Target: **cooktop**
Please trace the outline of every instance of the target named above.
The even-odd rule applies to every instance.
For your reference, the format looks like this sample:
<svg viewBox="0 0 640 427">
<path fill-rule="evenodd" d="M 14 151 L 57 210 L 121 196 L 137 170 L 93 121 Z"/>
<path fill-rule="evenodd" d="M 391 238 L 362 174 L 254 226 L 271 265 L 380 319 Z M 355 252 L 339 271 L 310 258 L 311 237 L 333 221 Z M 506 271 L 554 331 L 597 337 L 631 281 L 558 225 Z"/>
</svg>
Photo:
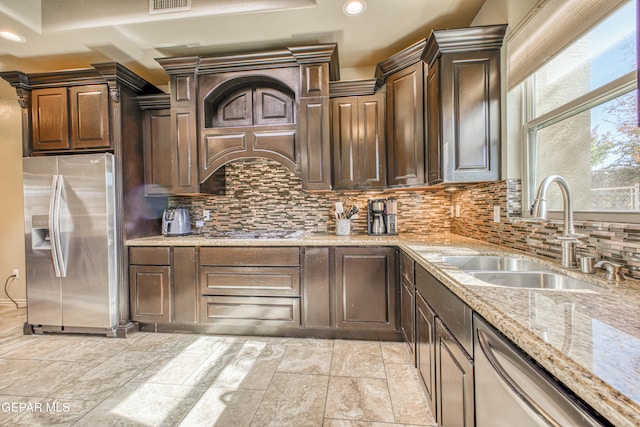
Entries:
<svg viewBox="0 0 640 427">
<path fill-rule="evenodd" d="M 256 230 L 252 231 L 235 230 L 231 231 L 218 231 L 210 233 L 205 233 L 205 238 L 216 239 L 297 239 L 304 236 L 304 231 L 268 230 Z"/>
</svg>

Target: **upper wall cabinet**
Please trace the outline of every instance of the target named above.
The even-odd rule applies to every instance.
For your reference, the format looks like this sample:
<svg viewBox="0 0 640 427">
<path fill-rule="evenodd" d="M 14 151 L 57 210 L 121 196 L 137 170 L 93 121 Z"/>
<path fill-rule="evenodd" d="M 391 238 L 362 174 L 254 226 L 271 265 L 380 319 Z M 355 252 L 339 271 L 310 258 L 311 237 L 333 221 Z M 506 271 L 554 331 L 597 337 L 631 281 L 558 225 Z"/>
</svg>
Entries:
<svg viewBox="0 0 640 427">
<path fill-rule="evenodd" d="M 455 182 L 474 182 L 500 179 L 500 120 L 501 106 L 500 71 L 500 53 L 506 25 L 491 26 L 433 31 L 426 43 L 423 59 L 428 65 L 425 82 L 426 166 L 428 184 Z"/>
<path fill-rule="evenodd" d="M 424 118 L 423 79 L 424 65 L 421 59 L 426 41 L 422 40 L 402 51 L 378 65 L 377 72 L 377 78 L 386 81 L 387 105 L 386 133 L 387 137 L 387 183 L 391 187 L 423 185 L 425 181 L 424 164 Z"/>
<path fill-rule="evenodd" d="M 333 189 L 356 189 L 385 188 L 386 182 L 385 92 L 374 93 L 381 82 L 373 79 L 355 81 L 331 82 L 331 125 L 333 160 Z"/>
<path fill-rule="evenodd" d="M 0 73 L 0 77 L 4 78 L 16 88 L 20 104 L 23 109 L 23 149 L 25 157 L 34 154 L 58 154 L 65 153 L 118 150 L 121 130 L 112 127 L 124 116 L 120 104 L 123 90 L 130 94 L 159 93 L 159 90 L 124 67 L 116 63 L 92 64 L 92 68 L 33 74 L 27 74 L 15 71 Z"/>
<path fill-rule="evenodd" d="M 171 152 L 171 127 L 170 102 L 169 95 L 164 94 L 138 97 L 138 102 L 143 114 L 143 143 L 145 196 L 170 196 L 172 191 L 171 156 L 166 154 Z"/>
<path fill-rule="evenodd" d="M 109 136 L 108 89 L 106 83 L 97 85 L 85 85 L 81 86 L 38 89 L 32 90 L 32 126 L 33 136 L 32 147 L 33 151 L 65 150 L 74 149 L 108 148 L 111 146 Z"/>
<path fill-rule="evenodd" d="M 171 124 L 173 183 L 173 194 L 193 194 L 209 192 L 205 188 L 211 177 L 227 163 L 235 160 L 262 157 L 278 161 L 300 177 L 305 190 L 331 190 L 330 136 L 329 131 L 329 80 L 338 80 L 337 50 L 335 44 L 289 48 L 278 51 L 209 57 L 162 58 L 158 60 L 170 76 L 171 94 Z"/>
</svg>

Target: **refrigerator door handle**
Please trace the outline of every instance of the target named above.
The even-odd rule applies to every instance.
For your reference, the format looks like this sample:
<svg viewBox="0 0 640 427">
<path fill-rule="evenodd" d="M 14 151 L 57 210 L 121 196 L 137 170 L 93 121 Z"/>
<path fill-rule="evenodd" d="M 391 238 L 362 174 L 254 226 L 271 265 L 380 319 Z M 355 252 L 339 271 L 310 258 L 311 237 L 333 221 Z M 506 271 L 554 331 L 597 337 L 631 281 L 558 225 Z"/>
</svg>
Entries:
<svg viewBox="0 0 640 427">
<path fill-rule="evenodd" d="M 53 175 L 52 180 L 52 188 L 50 196 L 48 217 L 49 215 L 49 235 L 52 261 L 56 278 L 60 276 L 60 268 L 58 260 L 58 242 L 56 236 L 56 215 L 55 210 L 56 194 L 58 183 L 58 175 Z"/>
<path fill-rule="evenodd" d="M 52 256 L 56 277 L 66 277 L 66 269 L 62 253 L 60 233 L 60 210 L 61 196 L 64 180 L 62 175 L 54 175 L 53 180 L 53 188 L 49 210 L 50 235 Z"/>
</svg>

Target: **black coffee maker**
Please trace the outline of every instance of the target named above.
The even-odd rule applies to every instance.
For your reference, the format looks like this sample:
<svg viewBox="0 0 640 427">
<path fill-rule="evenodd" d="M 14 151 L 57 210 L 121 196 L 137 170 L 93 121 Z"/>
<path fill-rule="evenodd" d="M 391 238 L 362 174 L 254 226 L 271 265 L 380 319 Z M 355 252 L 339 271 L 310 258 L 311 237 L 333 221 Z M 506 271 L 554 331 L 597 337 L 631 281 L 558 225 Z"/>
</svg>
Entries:
<svg viewBox="0 0 640 427">
<path fill-rule="evenodd" d="M 368 201 L 367 208 L 367 213 L 368 235 L 397 235 L 397 225 L 396 221 L 397 217 L 397 200 L 393 198 L 387 199 L 372 199 Z"/>
</svg>

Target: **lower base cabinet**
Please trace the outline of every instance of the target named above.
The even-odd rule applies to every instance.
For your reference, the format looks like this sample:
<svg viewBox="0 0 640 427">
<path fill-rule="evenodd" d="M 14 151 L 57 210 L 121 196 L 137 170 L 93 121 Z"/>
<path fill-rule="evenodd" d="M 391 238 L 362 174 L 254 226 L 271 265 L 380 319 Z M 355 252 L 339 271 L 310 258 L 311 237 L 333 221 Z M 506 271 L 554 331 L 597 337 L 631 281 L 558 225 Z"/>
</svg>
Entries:
<svg viewBox="0 0 640 427">
<path fill-rule="evenodd" d="M 475 426 L 474 393 L 474 381 L 473 362 L 466 354 L 454 336 L 449 331 L 438 317 L 436 323 L 436 358 L 437 404 L 437 421 L 440 426 L 450 426 L 471 427 Z"/>
<path fill-rule="evenodd" d="M 132 265 L 129 270 L 131 313 L 132 320 L 150 322 L 171 322 L 171 309 L 170 311 L 171 300 L 170 296 L 171 270 L 171 266 L 149 265 Z"/>
<path fill-rule="evenodd" d="M 201 247 L 200 252 L 200 295 L 201 305 L 200 320 L 202 324 L 248 327 L 279 328 L 300 328 L 300 247 Z"/>
<path fill-rule="evenodd" d="M 433 416 L 437 418 L 436 397 L 436 368 L 435 357 L 436 353 L 435 322 L 435 314 L 425 301 L 420 293 L 416 291 L 416 321 L 415 325 L 416 341 L 416 362 L 419 375 L 423 383 Z"/>
<path fill-rule="evenodd" d="M 472 310 L 450 290 L 422 267 L 416 265 L 415 271 L 416 293 L 416 338 L 417 368 L 424 385 L 432 412 L 439 426 L 454 427 L 471 427 L 475 425 L 474 367 L 472 358 L 466 347 L 472 345 Z"/>
<path fill-rule="evenodd" d="M 196 267 L 197 256 L 195 247 L 130 247 L 129 252 L 129 278 L 131 318 L 135 321 L 149 323 L 183 323 L 192 324 L 197 322 L 197 271 Z"/>
<path fill-rule="evenodd" d="M 396 249 L 384 247 L 340 247 L 335 249 L 335 262 L 336 328 L 343 329 L 397 330 L 396 317 L 397 266 L 396 261 Z"/>
<path fill-rule="evenodd" d="M 148 330 L 158 330 L 158 325 L 163 323 L 162 330 L 172 330 L 168 324 L 177 324 L 176 330 L 188 330 L 188 324 L 198 325 L 199 330 L 217 333 L 243 333 L 285 334 L 363 339 L 400 339 L 397 303 L 399 299 L 397 249 L 393 247 L 213 247 L 129 247 L 130 296 L 132 319 L 145 324 Z"/>
</svg>

